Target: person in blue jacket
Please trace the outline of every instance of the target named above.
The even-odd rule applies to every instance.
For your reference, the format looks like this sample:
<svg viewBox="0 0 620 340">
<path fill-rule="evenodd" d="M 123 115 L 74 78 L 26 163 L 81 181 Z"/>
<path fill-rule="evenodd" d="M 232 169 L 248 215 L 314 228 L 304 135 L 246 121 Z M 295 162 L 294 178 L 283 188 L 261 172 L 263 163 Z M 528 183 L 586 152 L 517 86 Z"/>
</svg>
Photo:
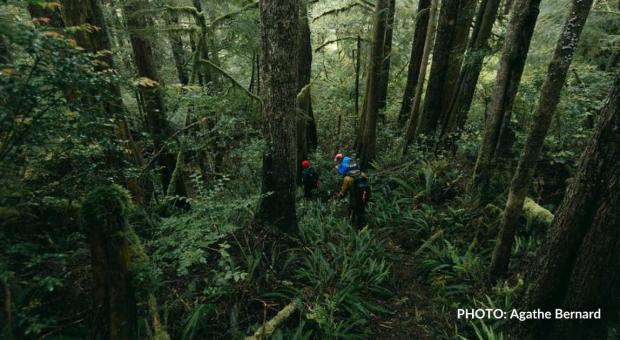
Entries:
<svg viewBox="0 0 620 340">
<path fill-rule="evenodd" d="M 343 154 L 342 153 L 338 153 L 335 157 L 335 159 L 334 159 L 337 163 L 336 168 L 341 178 L 344 178 L 345 174 L 349 171 L 349 165 L 351 161 L 351 157 L 347 156 L 343 156 Z"/>
</svg>

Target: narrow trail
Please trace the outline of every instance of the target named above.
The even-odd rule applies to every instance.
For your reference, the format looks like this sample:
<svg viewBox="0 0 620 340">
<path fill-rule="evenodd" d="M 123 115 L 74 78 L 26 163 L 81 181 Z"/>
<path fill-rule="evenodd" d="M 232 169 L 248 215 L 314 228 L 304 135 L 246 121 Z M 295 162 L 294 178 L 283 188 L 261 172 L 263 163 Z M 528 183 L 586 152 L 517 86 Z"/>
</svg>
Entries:
<svg viewBox="0 0 620 340">
<path fill-rule="evenodd" d="M 377 302 L 393 313 L 392 314 L 376 318 L 374 322 L 376 339 L 433 339 L 432 335 L 425 322 L 425 311 L 431 310 L 428 305 L 430 300 L 427 289 L 423 283 L 419 281 L 414 272 L 414 263 L 413 252 L 402 248 L 396 240 L 390 239 L 387 244 L 388 248 L 394 255 L 392 266 L 392 277 L 389 288 L 395 293 L 390 299 Z"/>
</svg>

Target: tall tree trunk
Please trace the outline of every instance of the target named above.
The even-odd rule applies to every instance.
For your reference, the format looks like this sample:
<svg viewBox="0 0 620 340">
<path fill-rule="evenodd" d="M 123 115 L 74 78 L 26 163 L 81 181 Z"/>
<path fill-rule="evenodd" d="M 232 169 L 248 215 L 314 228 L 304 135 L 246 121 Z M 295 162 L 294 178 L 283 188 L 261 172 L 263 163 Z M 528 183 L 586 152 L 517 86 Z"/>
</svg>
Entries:
<svg viewBox="0 0 620 340">
<path fill-rule="evenodd" d="M 538 104 L 531 129 L 528 135 L 524 149 L 512 181 L 498 237 L 494 251 L 490 271 L 491 277 L 496 277 L 504 274 L 508 268 L 513 241 L 519 218 L 521 214 L 525 197 L 528 191 L 536 163 L 540 155 L 549 126 L 560 98 L 560 93 L 562 88 L 583 28 L 590 10 L 593 0 L 573 0 L 571 11 L 557 43 L 553 58 L 549 66 L 547 76 L 541 90 Z"/>
<path fill-rule="evenodd" d="M 8 40 L 6 36 L 2 35 L 0 35 L 0 64 L 9 64 L 12 60 L 12 54 L 10 50 L 9 40 Z"/>
<path fill-rule="evenodd" d="M 491 174 L 498 151 L 507 149 L 503 146 L 502 138 L 509 127 L 513 105 L 518 89 L 525 64 L 539 9 L 540 0 L 517 0 L 509 25 L 499 64 L 489 112 L 487 117 L 483 139 L 478 155 L 476 167 L 474 174 L 474 187 L 480 194 L 483 202 L 488 201 Z"/>
<path fill-rule="evenodd" d="M 360 79 L 361 45 L 361 38 L 358 34 L 357 39 L 356 57 L 355 66 L 355 87 L 354 91 L 355 101 L 355 117 L 359 117 L 359 97 Z"/>
<path fill-rule="evenodd" d="M 430 7 L 429 20 L 425 39 L 423 57 L 422 55 L 421 65 L 415 89 L 415 94 L 412 103 L 413 107 L 411 109 L 410 116 L 407 123 L 402 149 L 402 154 L 405 154 L 409 145 L 413 140 L 419 124 L 420 110 L 421 101 L 428 62 L 430 52 L 433 48 L 433 38 L 435 33 L 436 23 L 436 14 L 439 0 L 432 0 Z"/>
<path fill-rule="evenodd" d="M 455 65 L 450 65 L 451 60 L 455 64 L 458 60 L 459 49 L 456 45 L 463 42 L 456 42 L 457 38 L 462 39 L 468 35 L 464 30 L 469 30 L 467 25 L 457 30 L 457 18 L 466 18 L 468 13 L 463 13 L 463 10 L 470 10 L 472 0 L 442 0 L 441 7 L 438 19 L 438 23 L 428 84 L 425 95 L 424 106 L 420 119 L 419 127 L 416 130 L 416 134 L 424 134 L 430 137 L 434 134 L 440 118 L 442 107 L 444 107 L 444 101 L 449 100 L 449 93 L 444 91 L 452 89 L 457 80 L 449 80 L 453 83 L 446 87 L 448 79 L 449 73 L 457 73 L 456 69 L 461 69 Z M 451 58 L 454 54 L 455 58 Z"/>
<path fill-rule="evenodd" d="M 378 107 L 382 120 L 385 121 L 385 114 L 383 113 L 387 103 L 387 99 L 389 80 L 389 75 L 391 54 L 393 35 L 393 31 L 395 12 L 395 0 L 389 0 L 389 2 L 386 25 L 384 29 L 384 42 L 382 56 L 383 54 L 383 61 L 381 65 L 381 70 L 378 91 Z"/>
<path fill-rule="evenodd" d="M 312 55 L 310 30 L 309 26 L 307 9 L 305 0 L 301 0 L 299 8 L 298 57 L 298 63 L 297 68 L 298 76 L 297 97 L 296 95 L 297 105 L 297 151 L 296 172 L 298 184 L 301 184 L 301 174 L 302 170 L 301 163 L 303 160 L 308 158 L 308 148 L 309 144 L 308 135 L 308 128 L 310 124 L 311 97 L 310 90 L 311 71 Z"/>
<path fill-rule="evenodd" d="M 531 274 L 526 299 L 528 306 L 545 310 L 561 308 L 567 311 L 594 310 L 601 308 L 602 320 L 590 320 L 587 324 L 575 320 L 555 321 L 551 328 L 548 322 L 536 324 L 531 329 L 533 338 L 539 338 L 547 330 L 553 330 L 547 337 L 592 339 L 606 337 L 607 322 L 617 316 L 620 296 L 617 288 L 620 284 L 620 217 L 617 210 L 620 204 L 620 140 L 617 135 L 620 128 L 620 74 L 618 74 L 608 100 L 601 112 L 601 120 L 589 145 L 582 156 L 578 170 L 571 182 L 555 216 L 553 225 L 537 256 L 538 260 Z"/>
<path fill-rule="evenodd" d="M 206 22 L 204 13 L 202 11 L 202 5 L 200 0 L 192 0 L 192 4 L 197 11 L 202 14 L 197 17 L 197 21 L 196 23 L 200 29 L 200 31 L 193 39 L 195 42 L 195 48 L 193 51 L 195 54 L 197 49 L 199 52 L 198 57 L 205 60 L 209 60 L 210 58 L 208 45 L 207 40 L 208 28 Z M 206 67 L 199 67 L 199 66 L 194 59 L 193 72 L 197 73 L 198 80 L 200 85 L 206 85 L 212 81 L 211 74 Z"/>
<path fill-rule="evenodd" d="M 14 334 L 14 305 L 12 301 L 12 292 L 10 280 L 9 278 L 3 278 L 1 281 L 3 287 L 4 293 L 4 298 L 3 309 L 5 321 L 0 334 L 7 340 L 15 340 L 16 338 Z"/>
<path fill-rule="evenodd" d="M 184 85 L 188 85 L 189 81 L 189 78 L 186 66 L 187 62 L 187 57 L 184 48 L 183 41 L 179 33 L 172 30 L 173 27 L 177 27 L 179 24 L 179 19 L 177 14 L 173 12 L 168 12 L 167 24 L 170 30 L 168 33 L 168 39 L 171 46 L 171 50 L 177 72 L 178 77 L 180 84 Z"/>
<path fill-rule="evenodd" d="M 137 338 L 137 316 L 135 291 L 132 283 L 130 271 L 131 263 L 130 247 L 127 236 L 128 226 L 127 218 L 129 202 L 122 191 L 117 186 L 104 186 L 93 190 L 87 197 L 82 206 L 83 224 L 89 239 L 94 286 L 93 291 L 94 303 L 91 333 L 91 339 L 131 340 Z"/>
<path fill-rule="evenodd" d="M 418 80 L 421 67 L 423 54 L 424 50 L 425 38 L 428 26 L 429 18 L 429 12 L 431 0 L 419 0 L 417 12 L 415 19 L 415 26 L 408 69 L 407 79 L 400 110 L 398 118 L 398 122 L 400 126 L 404 127 L 411 111 L 412 103 L 415 94 L 416 86 Z"/>
<path fill-rule="evenodd" d="M 305 86 L 311 82 L 312 58 L 311 34 L 308 17 L 307 0 L 301 0 L 300 3 L 299 51 L 298 56 L 298 92 L 302 90 Z M 306 116 L 304 122 L 306 151 L 315 149 L 318 145 L 317 136 L 316 124 L 313 113 L 312 106 L 312 101 L 310 87 L 306 95 L 302 104 L 302 110 Z"/>
<path fill-rule="evenodd" d="M 144 107 L 149 133 L 152 139 L 155 153 L 164 150 L 157 156 L 157 164 L 161 167 L 160 171 L 164 193 L 169 186 L 176 163 L 176 157 L 167 148 L 165 142 L 171 135 L 171 128 L 167 119 L 163 90 L 160 83 L 160 79 L 154 57 L 152 43 L 138 32 L 147 28 L 147 19 L 138 11 L 149 4 L 144 0 L 127 2 L 124 8 L 124 14 L 129 32 L 136 68 L 140 77 L 147 78 L 155 82 L 154 84 L 146 83 L 140 86 L 139 91 L 144 103 Z M 180 196 L 186 196 L 186 191 L 182 176 L 176 176 L 176 188 L 175 193 Z"/>
<path fill-rule="evenodd" d="M 482 67 L 484 58 L 488 53 L 488 41 L 491 35 L 493 26 L 497 16 L 500 0 L 482 0 L 479 6 L 473 30 L 464 59 L 463 68 L 462 66 L 454 94 L 450 101 L 448 115 L 452 119 L 446 126 L 444 134 L 448 134 L 464 127 Z"/>
<path fill-rule="evenodd" d="M 260 53 L 258 53 L 256 59 L 256 84 L 257 88 L 256 91 L 256 95 L 259 96 L 261 95 L 261 72 Z"/>
<path fill-rule="evenodd" d="M 295 199 L 296 188 L 295 177 L 295 140 L 297 79 L 298 38 L 299 23 L 298 19 L 299 9 L 298 2 L 294 0 L 260 0 L 263 82 L 263 116 L 265 120 L 263 131 L 266 147 L 263 154 L 262 183 L 261 191 L 264 196 L 261 198 L 256 216 L 257 221 L 262 224 L 272 225 L 284 232 L 297 232 L 297 225 Z"/>
<path fill-rule="evenodd" d="M 476 0 L 460 0 L 459 5 L 459 10 L 453 39 L 449 57 L 447 69 L 445 72 L 445 79 L 442 94 L 441 107 L 439 116 L 442 136 L 452 117 L 449 116 L 449 105 L 455 93 L 461 68 L 462 68 L 464 57 L 464 53 L 468 44 L 469 37 L 471 29 L 471 25 L 475 11 L 477 2 Z"/>
<path fill-rule="evenodd" d="M 94 54 L 99 52 L 112 50 L 112 44 L 108 29 L 99 0 L 62 0 L 64 21 L 69 26 L 80 26 L 86 24 L 99 28 L 90 32 L 84 31 L 76 33 L 76 42 L 87 51 Z M 140 151 L 135 144 L 126 119 L 126 111 L 123 103 L 121 90 L 118 83 L 112 82 L 109 86 L 110 98 L 103 103 L 103 110 L 106 116 L 115 119 L 115 136 L 126 143 L 125 147 L 131 156 L 130 162 L 135 166 L 142 166 L 144 162 Z M 130 179 L 126 184 L 137 201 L 141 204 L 147 203 L 151 187 L 151 183 L 139 183 L 139 181 Z M 115 63 L 111 53 L 101 53 L 98 58 L 107 69 L 115 70 Z"/>
<path fill-rule="evenodd" d="M 250 83 L 249 81 L 248 90 L 249 92 L 255 94 L 256 85 L 255 87 L 256 78 L 255 76 L 256 74 L 256 62 L 255 64 L 256 56 L 256 52 L 254 51 L 253 50 L 251 62 L 252 63 L 251 74 Z"/>
<path fill-rule="evenodd" d="M 385 31 L 386 27 L 390 0 L 377 0 L 373 22 L 373 37 L 371 50 L 368 65 L 368 70 L 364 100 L 362 114 L 364 117 L 360 131 L 361 133 L 357 147 L 357 151 L 361 167 L 366 168 L 371 160 L 375 157 L 376 147 L 376 133 L 377 121 L 379 110 L 379 100 L 381 81 L 381 75 L 384 56 Z"/>
</svg>

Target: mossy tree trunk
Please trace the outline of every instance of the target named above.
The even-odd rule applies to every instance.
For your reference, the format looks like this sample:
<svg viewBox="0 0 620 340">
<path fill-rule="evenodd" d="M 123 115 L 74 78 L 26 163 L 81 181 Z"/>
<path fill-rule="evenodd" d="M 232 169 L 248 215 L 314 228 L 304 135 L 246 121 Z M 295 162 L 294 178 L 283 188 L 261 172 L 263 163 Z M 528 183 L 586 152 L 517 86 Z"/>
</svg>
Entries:
<svg viewBox="0 0 620 340">
<path fill-rule="evenodd" d="M 419 0 L 417 12 L 415 19 L 415 26 L 408 69 L 406 84 L 400 109 L 398 119 L 399 126 L 404 127 L 411 111 L 413 98 L 414 98 L 416 86 L 420 71 L 422 62 L 422 58 L 424 50 L 425 38 L 429 20 L 429 12 L 431 0 Z"/>
<path fill-rule="evenodd" d="M 298 54 L 299 6 L 296 0 L 261 0 L 260 5 L 262 51 L 262 72 L 263 82 L 262 97 L 264 102 L 263 111 L 264 123 L 263 134 L 265 141 L 265 149 L 263 153 L 262 183 L 261 191 L 264 196 L 261 198 L 256 216 L 257 222 L 264 225 L 272 225 L 284 232 L 297 232 L 297 225 L 295 201 L 296 185 L 295 180 L 296 140 L 296 99 L 298 84 Z"/>
<path fill-rule="evenodd" d="M 489 110 L 487 117 L 483 139 L 478 153 L 473 186 L 480 195 L 483 202 L 488 201 L 490 183 L 494 165 L 499 150 L 507 150 L 506 143 L 502 143 L 502 138 L 506 137 L 506 130 L 509 129 L 513 104 L 516 96 L 527 57 L 539 10 L 540 0 L 517 0 L 509 25 L 504 45 L 502 50 Z"/>
<path fill-rule="evenodd" d="M 171 48 L 172 55 L 175 63 L 175 67 L 177 71 L 177 74 L 180 84 L 184 85 L 188 85 L 189 81 L 189 77 L 187 69 L 187 56 L 185 52 L 183 41 L 181 35 L 177 32 L 171 30 L 179 25 L 179 19 L 177 14 L 173 12 L 168 12 L 166 20 L 169 30 L 168 34 L 168 38 Z"/>
<path fill-rule="evenodd" d="M 139 32 L 148 28 L 147 19 L 140 11 L 143 7 L 149 5 L 145 0 L 126 2 L 124 9 L 124 14 L 129 32 L 136 68 L 140 77 L 147 78 L 154 82 L 145 83 L 140 86 L 139 90 L 143 103 L 149 133 L 152 139 L 155 152 L 163 151 L 157 156 L 157 164 L 161 167 L 160 171 L 164 193 L 169 186 L 176 163 L 176 157 L 165 144 L 167 140 L 172 134 L 170 126 L 166 116 L 166 108 L 164 100 L 164 95 L 157 68 L 152 43 Z M 181 196 L 186 196 L 186 191 L 183 176 L 176 176 L 175 193 Z"/>
<path fill-rule="evenodd" d="M 482 67 L 485 56 L 489 53 L 488 42 L 497 16 L 500 0 L 482 0 L 478 8 L 474 26 L 465 55 L 464 60 L 456 86 L 456 90 L 450 101 L 449 109 L 447 114 L 451 118 L 443 132 L 443 136 L 463 128 L 465 124 Z"/>
<path fill-rule="evenodd" d="M 131 277 L 130 272 L 131 260 L 129 244 L 126 234 L 128 229 L 127 220 L 129 201 L 121 188 L 117 186 L 103 186 L 92 191 L 87 197 L 82 207 L 83 224 L 89 240 L 94 284 L 93 292 L 94 298 L 94 309 L 90 339 L 132 340 L 137 338 L 137 318 L 135 292 L 131 284 Z"/>
<path fill-rule="evenodd" d="M 620 74 L 618 74 L 607 103 L 601 111 L 599 124 L 589 145 L 583 153 L 579 166 L 556 213 L 553 225 L 537 256 L 538 261 L 531 272 L 526 298 L 527 306 L 547 310 L 561 308 L 567 311 L 596 310 L 600 307 L 602 319 L 583 322 L 576 320 L 539 322 L 530 328 L 532 338 L 579 338 L 583 339 L 606 338 L 607 323 L 617 316 L 620 296 L 617 288 L 620 284 L 620 217 L 617 210 L 620 205 L 620 141 L 618 134 L 620 127 Z"/>
<path fill-rule="evenodd" d="M 490 270 L 491 277 L 495 278 L 502 275 L 507 271 L 512 247 L 516 230 L 523 206 L 543 144 L 555 110 L 559 101 L 561 90 L 563 86 L 576 48 L 592 4 L 592 0 L 574 0 L 570 13 L 557 43 L 553 58 L 548 68 L 548 73 L 541 90 L 538 105 L 535 112 L 533 122 L 512 181 L 497 240 L 492 259 Z"/>
<path fill-rule="evenodd" d="M 401 153 L 404 155 L 406 152 L 408 147 L 414 139 L 419 123 L 420 113 L 420 109 L 426 71 L 431 50 L 433 49 L 433 39 L 435 34 L 437 9 L 439 0 L 432 0 L 429 10 L 429 21 L 425 38 L 424 49 L 422 57 L 421 65 L 415 89 L 415 94 L 412 101 L 412 105 L 405 131 L 403 144 Z"/>
</svg>

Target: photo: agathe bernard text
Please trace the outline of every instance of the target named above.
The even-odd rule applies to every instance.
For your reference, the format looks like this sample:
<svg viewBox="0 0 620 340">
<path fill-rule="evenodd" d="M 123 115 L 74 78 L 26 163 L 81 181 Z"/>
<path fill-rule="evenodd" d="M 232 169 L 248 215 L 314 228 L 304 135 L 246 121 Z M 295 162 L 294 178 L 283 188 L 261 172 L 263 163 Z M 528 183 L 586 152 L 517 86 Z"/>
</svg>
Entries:
<svg viewBox="0 0 620 340">
<path fill-rule="evenodd" d="M 553 311 L 546 311 L 539 309 L 523 311 L 513 309 L 505 311 L 501 309 L 457 309 L 457 319 L 513 319 L 521 321 L 534 320 L 557 320 L 561 319 L 570 320 L 578 320 L 601 319 L 601 312 L 600 308 L 596 310 L 588 311 L 568 311 L 561 309 L 556 309 Z"/>
</svg>

